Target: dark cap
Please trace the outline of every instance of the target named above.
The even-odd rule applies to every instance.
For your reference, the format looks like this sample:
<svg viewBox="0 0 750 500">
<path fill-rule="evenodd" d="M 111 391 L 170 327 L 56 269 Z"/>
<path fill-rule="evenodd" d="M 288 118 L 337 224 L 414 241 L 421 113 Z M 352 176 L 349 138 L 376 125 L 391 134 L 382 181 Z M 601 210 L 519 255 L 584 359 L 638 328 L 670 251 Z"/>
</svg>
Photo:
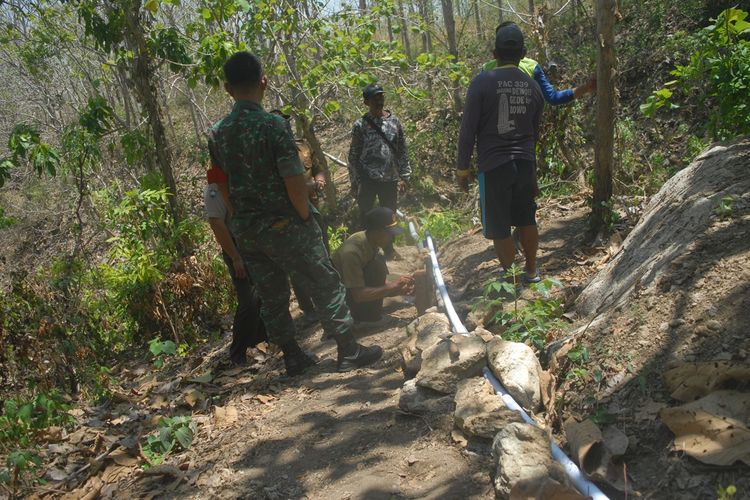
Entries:
<svg viewBox="0 0 750 500">
<path fill-rule="evenodd" d="M 377 83 L 371 83 L 366 86 L 363 91 L 363 99 L 367 99 L 376 95 L 380 94 L 384 94 L 384 91 L 381 85 Z"/>
<path fill-rule="evenodd" d="M 402 234 L 403 229 L 398 226 L 396 215 L 392 210 L 386 207 L 377 207 L 367 213 L 364 218 L 364 224 L 365 230 L 384 230 L 394 235 Z"/>
<path fill-rule="evenodd" d="M 496 31 L 495 46 L 496 49 L 522 49 L 524 46 L 524 35 L 520 28 L 514 23 L 509 23 L 500 26 Z"/>
</svg>

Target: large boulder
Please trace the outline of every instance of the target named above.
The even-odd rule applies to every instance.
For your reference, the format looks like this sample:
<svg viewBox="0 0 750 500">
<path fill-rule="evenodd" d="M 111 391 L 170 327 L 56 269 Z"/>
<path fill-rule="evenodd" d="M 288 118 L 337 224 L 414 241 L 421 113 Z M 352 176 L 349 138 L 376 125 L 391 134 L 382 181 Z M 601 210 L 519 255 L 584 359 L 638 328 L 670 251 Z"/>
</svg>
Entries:
<svg viewBox="0 0 750 500">
<path fill-rule="evenodd" d="M 451 326 L 448 319 L 444 314 L 436 312 L 429 312 L 424 315 L 419 317 L 413 321 L 405 328 L 408 336 L 400 351 L 402 359 L 402 368 L 405 378 L 409 379 L 414 377 L 420 369 L 422 360 L 422 352 L 429 347 L 435 344 L 441 340 L 451 336 Z"/>
<path fill-rule="evenodd" d="M 486 362 L 486 356 L 485 343 L 481 337 L 474 335 L 456 335 L 444 339 L 423 351 L 422 356 L 421 368 L 416 378 L 417 385 L 433 389 L 445 393 L 454 393 L 458 382 L 464 379 L 480 375 Z"/>
<path fill-rule="evenodd" d="M 542 407 L 542 396 L 540 378 L 541 366 L 536 356 L 530 347 L 522 343 L 506 341 L 496 337 L 487 344 L 487 356 L 490 369 L 514 399 L 524 408 L 536 412 Z"/>
<path fill-rule="evenodd" d="M 545 485 L 562 492 L 570 489 L 570 483 L 563 467 L 552 458 L 551 453 L 550 438 L 543 429 L 527 423 L 511 423 L 498 432 L 493 441 L 492 452 L 496 460 L 496 473 L 494 479 L 494 484 L 497 497 L 502 498 L 529 498 L 526 496 L 515 496 L 520 492 L 527 492 L 533 490 L 535 486 Z M 550 496 L 549 498 L 560 498 L 561 496 Z M 530 498 L 539 498 L 536 494 Z"/>
<path fill-rule="evenodd" d="M 406 412 L 418 414 L 435 413 L 447 413 L 452 410 L 453 402 L 451 396 L 428 388 L 417 386 L 415 380 L 411 379 L 406 381 L 402 387 L 399 399 L 399 408 Z"/>
<path fill-rule="evenodd" d="M 655 284 L 667 292 L 673 285 L 686 290 L 706 274 L 703 266 L 708 262 L 718 262 L 746 250 L 748 238 L 737 236 L 746 232 L 750 184 L 750 138 L 744 137 L 727 144 L 714 146 L 701 154 L 687 167 L 677 173 L 665 183 L 657 194 L 652 197 L 639 221 L 623 242 L 620 250 L 590 282 L 576 300 L 576 310 L 584 316 L 600 313 L 606 304 L 603 314 L 616 306 L 628 304 L 634 290 L 648 290 Z M 717 209 L 725 199 L 731 200 L 732 223 L 731 229 L 716 231 L 713 227 L 717 218 Z M 712 299 L 718 304 L 722 298 L 714 290 Z M 727 289 L 732 293 L 737 293 L 731 288 Z M 699 258 L 706 253 L 706 259 Z"/>
<path fill-rule="evenodd" d="M 483 377 L 473 377 L 459 382 L 454 400 L 456 405 L 454 419 L 455 425 L 466 434 L 478 437 L 491 439 L 503 428 L 510 423 L 523 421 L 516 411 L 508 409 L 502 401 L 495 393 L 488 381 Z"/>
</svg>

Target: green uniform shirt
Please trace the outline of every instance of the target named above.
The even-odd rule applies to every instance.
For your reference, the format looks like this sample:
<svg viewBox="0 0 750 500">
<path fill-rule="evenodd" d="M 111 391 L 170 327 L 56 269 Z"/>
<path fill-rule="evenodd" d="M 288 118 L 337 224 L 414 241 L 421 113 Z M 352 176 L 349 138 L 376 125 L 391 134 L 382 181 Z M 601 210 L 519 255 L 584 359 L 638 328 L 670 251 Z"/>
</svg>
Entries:
<svg viewBox="0 0 750 500">
<path fill-rule="evenodd" d="M 364 267 L 375 258 L 378 250 L 367 239 L 365 231 L 360 231 L 350 236 L 334 253 L 331 258 L 336 269 L 341 277 L 341 281 L 345 288 L 361 288 L 365 287 Z"/>
<path fill-rule="evenodd" d="M 230 197 L 234 210 L 231 231 L 235 234 L 247 231 L 258 232 L 276 223 L 299 217 L 289 198 L 283 178 L 305 173 L 294 139 L 288 132 L 282 117 L 268 113 L 257 103 L 245 100 L 236 102 L 230 114 L 214 125 L 209 132 L 208 145 L 212 163 L 227 174 Z"/>
</svg>

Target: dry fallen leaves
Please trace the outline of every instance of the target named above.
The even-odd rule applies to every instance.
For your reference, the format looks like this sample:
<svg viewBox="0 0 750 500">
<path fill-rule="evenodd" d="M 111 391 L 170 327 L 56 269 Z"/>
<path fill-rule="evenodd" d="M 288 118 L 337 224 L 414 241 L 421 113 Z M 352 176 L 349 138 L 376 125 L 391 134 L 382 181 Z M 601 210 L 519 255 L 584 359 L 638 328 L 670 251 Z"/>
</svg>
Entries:
<svg viewBox="0 0 750 500">
<path fill-rule="evenodd" d="M 665 383 L 673 398 L 682 401 L 693 401 L 716 390 L 750 383 L 750 365 L 745 363 L 726 361 L 710 361 L 706 362 L 698 362 L 684 363 L 669 370 L 664 375 Z"/>
<path fill-rule="evenodd" d="M 262 403 L 267 405 L 271 403 L 273 401 L 277 399 L 275 396 L 259 394 L 255 396 L 256 399 Z"/>
<path fill-rule="evenodd" d="M 733 391 L 716 391 L 696 401 L 674 408 L 665 408 L 660 413 L 660 417 L 675 435 L 675 448 L 684 451 L 689 455 L 705 463 L 726 466 L 740 460 L 750 466 L 750 431 L 745 423 L 750 421 L 750 394 Z"/>
<path fill-rule="evenodd" d="M 218 407 L 218 405 L 215 409 L 215 424 L 219 427 L 223 427 L 231 425 L 238 421 L 238 412 L 236 407 L 232 406 Z"/>
</svg>

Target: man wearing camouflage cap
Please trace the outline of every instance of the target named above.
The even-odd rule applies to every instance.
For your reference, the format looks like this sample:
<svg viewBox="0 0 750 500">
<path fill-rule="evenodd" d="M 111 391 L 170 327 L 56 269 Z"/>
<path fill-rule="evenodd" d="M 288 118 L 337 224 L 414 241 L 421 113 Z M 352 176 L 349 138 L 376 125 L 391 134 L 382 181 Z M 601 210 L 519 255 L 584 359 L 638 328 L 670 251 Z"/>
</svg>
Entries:
<svg viewBox="0 0 750 500">
<path fill-rule="evenodd" d="M 338 347 L 338 371 L 345 371 L 374 363 L 383 355 L 379 346 L 366 347 L 357 343 L 352 336 L 353 321 L 345 300 L 346 293 L 325 249 L 320 228 L 314 218 L 303 168 L 293 138 L 287 131 L 283 118 L 266 112 L 260 105 L 268 82 L 257 57 L 249 52 L 237 52 L 224 63 L 225 89 L 236 100 L 232 111 L 210 129 L 208 144 L 212 165 L 221 169 L 227 175 L 229 198 L 233 211 L 230 229 L 262 301 L 261 313 L 270 341 L 281 347 L 288 376 L 298 375 L 316 362 L 301 350 L 295 338 L 296 331 L 289 310 L 290 291 L 287 276 L 299 279 L 310 292 L 325 332 L 336 340 Z"/>
<path fill-rule="evenodd" d="M 411 168 L 408 161 L 406 140 L 399 120 L 394 114 L 384 108 L 385 95 L 382 86 L 373 82 L 365 87 L 363 93 L 364 102 L 368 107 L 368 112 L 354 123 L 348 159 L 349 176 L 353 194 L 357 200 L 361 217 L 371 211 L 377 197 L 380 205 L 396 212 L 398 207 L 398 192 L 406 190 L 411 174 Z M 390 259 L 398 257 L 391 243 L 385 250 L 386 258 Z"/>
</svg>

